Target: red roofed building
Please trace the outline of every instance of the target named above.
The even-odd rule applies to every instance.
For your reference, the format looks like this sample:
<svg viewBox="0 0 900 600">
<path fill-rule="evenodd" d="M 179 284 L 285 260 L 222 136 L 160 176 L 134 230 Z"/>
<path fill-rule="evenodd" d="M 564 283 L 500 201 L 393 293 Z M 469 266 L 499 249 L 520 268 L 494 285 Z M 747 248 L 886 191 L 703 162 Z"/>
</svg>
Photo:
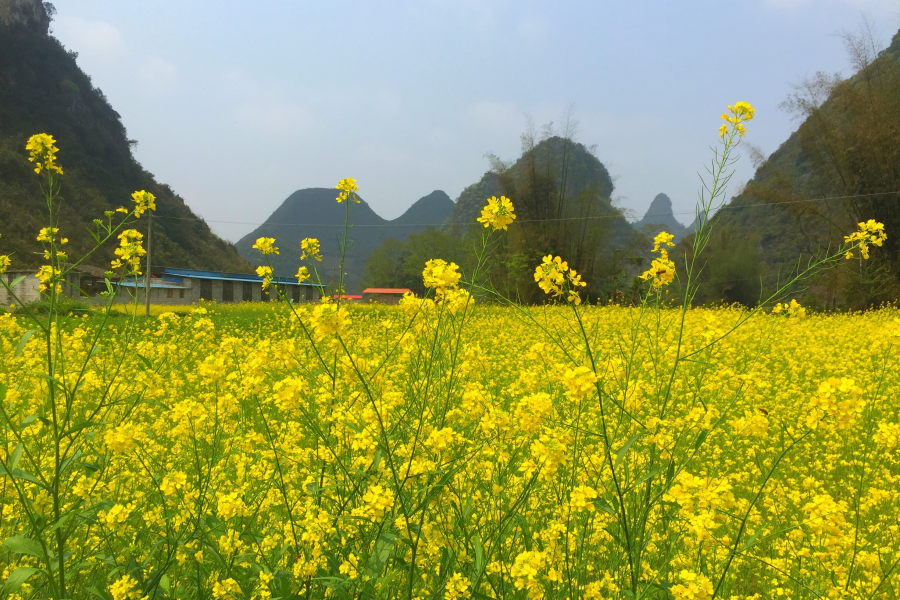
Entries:
<svg viewBox="0 0 900 600">
<path fill-rule="evenodd" d="M 363 290 L 363 301 L 386 304 L 397 304 L 404 294 L 412 292 L 407 288 L 367 288 Z"/>
<path fill-rule="evenodd" d="M 352 302 L 361 302 L 364 296 L 360 295 L 356 295 L 350 294 L 338 295 L 336 294 L 332 296 L 333 301 L 338 299 L 345 300 Z"/>
</svg>

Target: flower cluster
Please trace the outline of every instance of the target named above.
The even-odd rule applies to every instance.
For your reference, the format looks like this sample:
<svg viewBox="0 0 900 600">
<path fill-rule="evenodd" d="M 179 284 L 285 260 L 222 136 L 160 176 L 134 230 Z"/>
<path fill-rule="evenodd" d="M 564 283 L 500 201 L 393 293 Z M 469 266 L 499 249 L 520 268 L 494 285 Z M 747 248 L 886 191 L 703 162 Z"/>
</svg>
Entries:
<svg viewBox="0 0 900 600">
<path fill-rule="evenodd" d="M 535 268 L 534 279 L 545 293 L 554 297 L 560 297 L 567 293 L 566 301 L 579 306 L 582 302 L 577 287 L 586 287 L 586 282 L 582 281 L 580 276 L 575 269 L 569 267 L 568 263 L 558 256 L 548 255 L 543 257 L 542 263 Z"/>
<path fill-rule="evenodd" d="M 274 277 L 274 273 L 272 267 L 263 265 L 265 266 L 258 266 L 255 270 L 257 275 L 263 278 L 262 285 L 262 289 L 265 290 L 269 287 Z"/>
<path fill-rule="evenodd" d="M 336 199 L 339 204 L 351 198 L 356 203 L 360 203 L 360 199 L 357 195 L 358 187 L 355 179 L 351 178 L 344 178 L 346 179 L 341 179 L 336 187 L 340 192 Z"/>
<path fill-rule="evenodd" d="M 711 581 L 705 575 L 696 573 L 688 570 L 682 570 L 679 574 L 679 583 L 671 587 L 671 592 L 676 600 L 712 600 L 714 591 Z"/>
<path fill-rule="evenodd" d="M 308 259 L 321 262 L 322 258 L 321 254 L 320 243 L 317 238 L 304 238 L 301 242 L 301 248 L 302 252 L 299 260 L 304 260 Z"/>
<path fill-rule="evenodd" d="M 802 306 L 793 298 L 789 303 L 777 303 L 772 309 L 772 314 L 782 314 L 786 316 L 797 318 L 802 318 L 806 316 L 806 308 Z"/>
<path fill-rule="evenodd" d="M 138 583 L 134 578 L 129 575 L 125 575 L 110 585 L 110 594 L 114 600 L 133 600 L 139 598 L 141 595 Z"/>
<path fill-rule="evenodd" d="M 330 335 L 341 335 L 350 323 L 349 313 L 345 306 L 338 306 L 338 304 L 332 303 L 326 296 L 320 304 L 316 305 L 309 318 L 310 327 L 313 329 L 315 340 L 320 341 Z"/>
<path fill-rule="evenodd" d="M 55 140 L 52 135 L 44 134 L 35 134 L 30 137 L 25 147 L 29 152 L 29 161 L 35 164 L 34 172 L 38 174 L 43 170 L 50 174 L 55 172 L 61 175 L 64 174 L 62 168 L 56 164 L 56 154 L 59 150 L 55 145 Z"/>
<path fill-rule="evenodd" d="M 471 597 L 470 588 L 471 582 L 465 577 L 456 571 L 448 580 L 445 589 L 444 600 L 457 600 L 469 598 Z"/>
<path fill-rule="evenodd" d="M 42 242 L 45 246 L 43 253 L 43 257 L 47 260 L 52 259 L 52 252 L 46 245 L 54 242 L 60 229 L 53 227 L 43 227 L 40 231 L 37 237 L 37 241 Z M 56 254 L 58 261 L 65 262 L 68 258 L 68 254 L 64 251 L 57 249 Z M 58 244 L 61 246 L 68 243 L 69 239 L 61 236 L 58 240 Z"/>
<path fill-rule="evenodd" d="M 153 194 L 144 190 L 140 191 L 136 191 L 132 194 L 132 198 L 135 204 L 134 215 L 139 218 L 147 210 L 156 211 L 155 197 Z M 128 212 L 123 209 L 117 209 L 123 212 Z"/>
<path fill-rule="evenodd" d="M 739 137 L 743 137 L 746 133 L 746 129 L 743 123 L 752 120 L 754 116 L 755 110 L 749 103 L 741 101 L 732 106 L 728 106 L 727 112 L 723 113 L 721 118 L 727 122 L 722 124 L 719 130 L 720 137 L 724 139 L 729 131 L 729 124 L 733 130 L 738 133 Z"/>
<path fill-rule="evenodd" d="M 674 236 L 664 231 L 658 234 L 654 239 L 653 252 L 659 252 L 659 256 L 653 259 L 651 263 L 650 268 L 640 275 L 639 278 L 645 281 L 651 281 L 651 289 L 658 290 L 671 283 L 674 279 L 676 272 L 674 263 L 669 257 L 665 246 L 674 247 Z"/>
<path fill-rule="evenodd" d="M 859 250 L 862 259 L 869 259 L 869 245 L 881 247 L 887 236 L 882 223 L 876 222 L 873 218 L 867 221 L 858 223 L 858 230 L 850 235 L 844 237 L 845 243 L 851 244 L 855 244 L 855 248 Z M 845 255 L 848 260 L 854 256 L 852 249 L 847 251 Z"/>
<path fill-rule="evenodd" d="M 510 200 L 504 196 L 498 198 L 493 196 L 487 200 L 487 205 L 482 209 L 481 214 L 477 221 L 483 224 L 485 228 L 490 227 L 494 230 L 506 230 L 511 223 L 517 218 L 514 212 L 514 208 Z"/>
<path fill-rule="evenodd" d="M 423 280 L 425 288 L 434 289 L 437 295 L 442 295 L 447 289 L 456 288 L 462 275 L 458 271 L 458 265 L 452 262 L 448 263 L 442 259 L 433 259 L 426 262 L 423 272 Z"/>
<path fill-rule="evenodd" d="M 117 258 L 112 261 L 111 266 L 114 270 L 126 266 L 129 271 L 140 275 L 140 264 L 142 257 L 146 255 L 146 251 L 142 245 L 143 234 L 134 229 L 129 229 L 122 232 L 118 237 L 120 241 L 120 245 L 114 252 Z"/>
<path fill-rule="evenodd" d="M 49 243 L 53 242 L 55 238 L 59 231 L 59 229 L 54 227 L 43 227 L 40 231 L 36 239 L 40 242 L 45 243 Z M 60 241 L 64 244 L 69 240 L 62 238 L 66 241 Z"/>
<path fill-rule="evenodd" d="M 56 293 L 61 293 L 62 289 L 59 279 L 60 277 L 60 271 L 55 267 L 48 265 L 42 265 L 36 275 L 39 281 L 38 291 L 43 292 L 51 289 L 55 289 Z"/>
<path fill-rule="evenodd" d="M 257 250 L 263 255 L 275 255 L 279 254 L 279 249 L 274 245 L 276 240 L 274 238 L 264 237 L 259 237 L 252 246 L 252 248 Z"/>
<path fill-rule="evenodd" d="M 831 417 L 835 426 L 839 429 L 846 429 L 850 427 L 865 408 L 865 402 L 861 399 L 862 391 L 853 378 L 841 378 L 831 377 L 820 383 L 816 395 L 812 397 L 809 403 L 810 409 L 806 419 L 806 425 L 811 429 L 816 429 L 824 418 Z"/>
<path fill-rule="evenodd" d="M 377 520 L 382 518 L 393 507 L 394 501 L 394 497 L 391 491 L 380 485 L 372 485 L 364 494 L 362 498 L 364 504 L 360 508 L 358 515 Z"/>
</svg>

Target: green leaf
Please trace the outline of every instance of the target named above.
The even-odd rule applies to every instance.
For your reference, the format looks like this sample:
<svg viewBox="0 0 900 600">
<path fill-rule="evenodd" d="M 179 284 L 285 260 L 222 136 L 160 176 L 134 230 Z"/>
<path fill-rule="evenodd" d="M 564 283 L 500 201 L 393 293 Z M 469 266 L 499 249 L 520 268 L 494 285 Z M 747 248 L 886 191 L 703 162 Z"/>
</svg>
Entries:
<svg viewBox="0 0 900 600">
<path fill-rule="evenodd" d="M 147 370 L 153 370 L 152 363 L 147 358 L 142 355 L 138 353 L 137 355 L 140 360 L 142 361 L 145 366 Z"/>
<path fill-rule="evenodd" d="M 2 547 L 15 554 L 25 554 L 39 558 L 43 558 L 43 551 L 39 542 L 23 536 L 14 536 L 3 542 Z"/>
<path fill-rule="evenodd" d="M 743 545 L 738 552 L 744 552 L 749 549 L 754 545 L 761 534 L 764 528 L 759 527 L 756 531 Z"/>
<path fill-rule="evenodd" d="M 7 388 L 6 384 L 0 383 L 0 402 L 2 402 L 6 397 L 7 392 Z"/>
<path fill-rule="evenodd" d="M 69 520 L 74 513 L 74 511 L 71 511 L 60 517 L 61 518 L 52 525 L 48 531 L 53 531 L 57 529 L 63 525 Z"/>
<path fill-rule="evenodd" d="M 31 474 L 20 469 L 13 469 L 11 472 L 1 465 L 0 466 L 0 475 L 4 475 L 25 480 L 35 484 L 45 489 L 44 483 Z"/>
<path fill-rule="evenodd" d="M 70 468 L 73 463 L 79 459 L 82 455 L 82 451 L 79 449 L 71 456 L 65 459 L 61 464 L 59 472 L 64 473 Z"/>
<path fill-rule="evenodd" d="M 23 446 L 22 442 L 18 443 L 11 456 L 8 462 L 9 467 L 13 469 L 17 467 L 19 461 L 22 455 L 24 446 Z"/>
<path fill-rule="evenodd" d="M 480 537 L 477 533 L 473 541 L 475 556 L 475 568 L 477 573 L 481 573 L 484 566 L 484 551 L 482 543 Z"/>
<path fill-rule="evenodd" d="M 22 275 L 13 280 L 11 284 L 9 285 L 10 289 L 14 288 L 25 279 L 26 275 Z"/>
<path fill-rule="evenodd" d="M 696 441 L 694 446 L 694 450 L 697 451 L 702 446 L 709 434 L 709 430 L 705 430 L 699 434 Z"/>
<path fill-rule="evenodd" d="M 20 425 L 20 430 L 24 429 L 26 427 L 39 418 L 38 417 L 37 415 L 27 415 L 22 421 Z"/>
<path fill-rule="evenodd" d="M 69 429 L 62 434 L 62 436 L 66 436 L 75 433 L 93 425 L 93 422 L 87 421 L 80 424 L 74 426 Z"/>
<path fill-rule="evenodd" d="M 21 337 L 19 342 L 14 353 L 14 357 L 19 357 L 22 353 L 28 341 L 32 335 L 38 331 L 37 329 L 33 329 L 28 331 Z"/>
<path fill-rule="evenodd" d="M 2 589 L 5 594 L 14 594 L 22 585 L 26 581 L 34 574 L 40 571 L 40 569 L 31 567 L 19 567 L 9 576 Z"/>
<path fill-rule="evenodd" d="M 654 470 L 642 476 L 633 483 L 631 487 L 635 487 L 643 483 L 649 479 L 661 473 L 667 468 L 661 467 Z"/>
<path fill-rule="evenodd" d="M 616 456 L 616 460 L 614 465 L 614 469 L 620 465 L 629 449 L 636 440 L 644 434 L 638 433 L 631 437 L 623 446 L 618 452 Z"/>
</svg>

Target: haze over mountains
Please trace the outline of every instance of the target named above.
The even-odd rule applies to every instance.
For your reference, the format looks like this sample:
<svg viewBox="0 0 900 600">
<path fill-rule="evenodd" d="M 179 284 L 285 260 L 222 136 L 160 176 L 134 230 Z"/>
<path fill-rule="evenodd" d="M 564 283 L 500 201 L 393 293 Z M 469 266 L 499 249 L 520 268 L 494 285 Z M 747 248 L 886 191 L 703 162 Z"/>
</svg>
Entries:
<svg viewBox="0 0 900 600">
<path fill-rule="evenodd" d="M 249 271 L 260 259 L 251 246 L 257 237 L 275 237 L 282 250 L 277 266 L 278 275 L 294 275 L 299 263 L 299 243 L 305 236 L 321 239 L 324 260 L 320 265 L 324 280 L 336 283 L 339 258 L 338 242 L 344 223 L 344 206 L 336 203 L 334 188 L 310 188 L 293 193 L 261 226 L 233 245 L 215 235 L 171 188 L 156 181 L 133 157 L 133 146 L 119 115 L 76 63 L 77 53 L 65 49 L 49 32 L 50 20 L 42 3 L 34 0 L 0 0 L 0 141 L 0 226 L 3 252 L 12 254 L 15 266 L 33 268 L 39 261 L 34 254 L 34 233 L 44 225 L 44 204 L 23 147 L 32 133 L 47 132 L 56 136 L 60 160 L 66 171 L 62 181 L 62 230 L 70 235 L 73 256 L 87 251 L 90 239 L 79 233 L 95 218 L 120 205 L 128 205 L 131 192 L 142 188 L 156 194 L 158 209 L 154 217 L 154 265 L 228 271 Z M 487 197 L 503 193 L 498 174 L 489 170 L 480 181 L 465 189 L 455 203 L 443 191 L 436 191 L 416 201 L 403 215 L 393 220 L 382 219 L 364 202 L 351 208 L 351 243 L 345 264 L 346 290 L 357 291 L 369 255 L 388 238 L 404 241 L 410 235 L 430 227 L 459 230 L 476 218 Z M 564 190 L 574 198 L 591 188 L 598 199 L 579 206 L 601 212 L 591 216 L 611 225 L 614 238 L 631 229 L 623 218 L 607 205 L 613 184 L 604 166 L 577 143 L 568 150 L 570 175 Z M 557 155 L 568 142 L 556 137 L 543 141 L 539 147 Z M 507 182 L 518 180 L 528 165 L 520 159 L 508 167 Z M 93 261 L 96 266 L 106 266 L 114 248 L 105 248 Z M 518 213 L 526 216 L 529 210 L 524 195 Z"/>
<path fill-rule="evenodd" d="M 632 225 L 637 229 L 653 237 L 660 232 L 665 231 L 674 235 L 676 244 L 689 233 L 689 229 L 676 219 L 673 211 L 671 199 L 665 193 L 660 193 L 655 197 L 643 218 Z"/>
<path fill-rule="evenodd" d="M 339 280 L 340 250 L 339 242 L 343 236 L 346 206 L 336 202 L 337 191 L 333 188 L 310 188 L 297 191 L 287 198 L 262 225 L 238 241 L 236 245 L 241 255 L 254 265 L 262 264 L 260 254 L 251 247 L 258 237 L 274 237 L 280 250 L 275 269 L 278 276 L 294 276 L 300 264 L 300 240 L 309 237 L 318 238 L 321 243 L 323 262 L 316 264 L 323 281 L 335 283 Z M 358 290 L 366 262 L 373 251 L 387 239 L 392 238 L 403 241 L 411 234 L 430 227 L 439 228 L 450 216 L 454 207 L 453 201 L 442 191 L 437 190 L 419 199 L 399 217 L 393 220 L 384 219 L 374 212 L 365 200 L 350 206 L 350 237 L 352 244 L 347 251 L 344 266 L 346 291 L 354 293 Z"/>
<path fill-rule="evenodd" d="M 76 63 L 77 53 L 65 49 L 48 31 L 50 21 L 42 3 L 35 0 L 0 0 L 0 234 L 0 253 L 13 255 L 13 267 L 35 268 L 40 261 L 34 236 L 46 221 L 46 208 L 23 146 L 30 135 L 44 131 L 56 137 L 63 168 L 61 228 L 69 237 L 72 256 L 83 254 L 92 245 L 82 229 L 104 212 L 129 203 L 132 191 L 145 189 L 156 195 L 158 209 L 154 217 L 154 265 L 249 272 L 261 259 L 251 247 L 257 237 L 274 237 L 282 251 L 275 266 L 279 275 L 295 275 L 303 237 L 320 238 L 325 260 L 319 264 L 325 282 L 336 283 L 345 206 L 337 203 L 333 187 L 301 189 L 290 196 L 262 225 L 233 245 L 219 238 L 169 186 L 160 183 L 135 160 L 130 139 L 118 113 Z M 889 240 L 862 269 L 835 268 L 813 290 L 827 307 L 858 300 L 857 308 L 900 298 L 900 234 L 900 153 L 895 134 L 900 117 L 900 33 L 885 51 L 859 61 L 859 72 L 845 81 L 820 75 L 810 88 L 818 96 L 795 98 L 803 119 L 797 131 L 763 163 L 745 189 L 714 217 L 716 232 L 706 256 L 703 275 L 708 293 L 700 302 L 734 301 L 749 305 L 758 301 L 760 288 L 771 287 L 803 257 L 839 243 L 862 219 L 884 221 Z M 526 301 L 534 301 L 533 270 L 540 253 L 552 251 L 579 265 L 596 298 L 629 286 L 646 256 L 648 238 L 665 229 L 684 243 L 672 256 L 689 251 L 692 229 L 674 216 L 668 195 L 658 194 L 642 218 L 631 225 L 612 202 L 613 180 L 591 149 L 569 139 L 550 135 L 523 145 L 522 155 L 509 163 L 492 160 L 492 169 L 463 191 L 455 202 L 439 189 L 417 201 L 398 219 L 384 220 L 365 202 L 352 206 L 345 290 L 358 292 L 368 259 L 387 239 L 402 241 L 433 226 L 439 234 L 462 242 L 488 197 L 502 194 L 513 198 L 519 218 L 503 243 L 497 269 L 490 274 L 498 288 Z M 93 266 L 108 266 L 113 245 L 92 257 Z M 421 280 L 421 256 L 416 254 L 408 272 Z"/>
</svg>

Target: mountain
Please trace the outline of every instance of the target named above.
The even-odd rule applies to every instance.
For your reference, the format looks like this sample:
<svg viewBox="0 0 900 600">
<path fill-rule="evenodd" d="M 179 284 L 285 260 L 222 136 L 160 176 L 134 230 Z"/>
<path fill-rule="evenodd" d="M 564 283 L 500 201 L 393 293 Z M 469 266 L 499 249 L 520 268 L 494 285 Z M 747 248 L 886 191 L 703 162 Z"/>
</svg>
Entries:
<svg viewBox="0 0 900 600">
<path fill-rule="evenodd" d="M 458 233 L 465 230 L 465 226 L 477 219 L 488 198 L 501 195 L 500 187 L 497 173 L 488 170 L 479 181 L 466 187 L 455 202 L 452 213 L 447 225 L 453 231 Z"/>
<path fill-rule="evenodd" d="M 804 301 L 819 308 L 864 308 L 900 297 L 900 242 L 900 147 L 896 143 L 900 117 L 900 31 L 887 49 L 876 55 L 865 52 L 870 43 L 850 44 L 857 72 L 846 80 L 820 73 L 802 83 L 783 105 L 802 122 L 784 143 L 761 163 L 747 186 L 715 215 L 713 223 L 729 241 L 742 240 L 751 244 L 758 261 L 759 279 L 764 289 L 771 290 L 792 271 L 818 253 L 841 244 L 844 236 L 855 230 L 857 222 L 874 219 L 884 224 L 889 237 L 883 248 L 873 249 L 870 261 L 844 261 L 817 277 L 805 282 Z M 712 263 L 730 261 L 728 253 L 708 254 Z"/>
<path fill-rule="evenodd" d="M 492 196 L 505 195 L 511 198 L 520 221 L 557 223 L 564 229 L 566 222 L 604 224 L 613 246 L 621 246 L 628 239 L 631 229 L 624 217 L 610 202 L 614 186 L 607 169 L 587 147 L 570 139 L 552 136 L 535 143 L 526 136 L 522 155 L 516 161 L 506 164 L 493 157 L 494 168 L 486 173 L 479 181 L 465 188 L 456 201 L 448 226 L 459 234 L 478 217 L 488 198 Z"/>
<path fill-rule="evenodd" d="M 233 271 L 247 270 L 249 266 L 231 244 L 216 236 L 170 187 L 160 183 L 137 162 L 131 150 L 136 141 L 130 140 L 119 116 L 102 92 L 76 64 L 77 53 L 65 49 L 49 32 L 50 18 L 41 2 L 34 0 L 0 0 L 0 234 L 0 252 L 13 255 L 13 267 L 35 267 L 41 260 L 33 253 L 41 248 L 34 240 L 39 229 L 46 225 L 47 212 L 38 177 L 33 172 L 24 147 L 30 135 L 45 132 L 57 138 L 58 160 L 65 173 L 61 180 L 60 226 L 63 234 L 70 238 L 70 254 L 76 258 L 91 248 L 94 240 L 84 231 L 95 218 L 103 218 L 104 211 L 130 205 L 132 191 L 144 189 L 156 195 L 157 212 L 154 216 L 153 262 L 158 265 Z M 115 249 L 110 244 L 91 261 L 98 266 L 107 267 Z M 146 217 L 139 226 L 146 227 Z"/>
<path fill-rule="evenodd" d="M 324 260 L 316 265 L 324 282 L 337 283 L 340 260 L 339 240 L 342 239 L 345 217 L 345 204 L 336 203 L 337 191 L 333 188 L 307 188 L 293 193 L 273 212 L 263 225 L 241 239 L 236 245 L 241 255 L 253 264 L 262 264 L 260 254 L 251 247 L 259 237 L 274 237 L 280 250 L 276 264 L 276 273 L 283 276 L 293 276 L 300 265 L 300 241 L 307 237 L 319 238 Z M 345 257 L 345 289 L 350 293 L 358 290 L 365 265 L 373 251 L 388 239 L 405 241 L 410 234 L 419 232 L 429 227 L 439 227 L 452 214 L 454 203 L 443 191 L 435 191 L 416 201 L 403 215 L 393 220 L 386 220 L 376 214 L 364 200 L 350 206 L 350 225 L 349 238 L 353 241 Z"/>
<path fill-rule="evenodd" d="M 484 227 L 475 221 L 489 197 L 504 195 L 512 200 L 517 218 L 506 234 L 497 238 L 498 243 L 484 275 L 497 291 L 525 302 L 543 303 L 547 299 L 534 284 L 534 267 L 548 254 L 561 256 L 589 282 L 584 297 L 607 298 L 634 269 L 635 258 L 645 251 L 646 237 L 631 226 L 620 210 L 610 202 L 614 186 L 608 171 L 590 148 L 569 138 L 550 134 L 537 140 L 530 132 L 522 136 L 522 153 L 516 160 L 506 162 L 490 154 L 491 169 L 477 182 L 465 188 L 456 201 L 452 215 L 444 229 L 469 244 L 471 234 L 479 240 Z M 397 271 L 390 267 L 391 248 L 386 248 L 378 272 L 389 273 Z"/>
<path fill-rule="evenodd" d="M 688 228 L 679 222 L 673 214 L 671 199 L 665 194 L 660 192 L 654 199 L 642 219 L 633 224 L 634 228 L 652 237 L 664 230 L 673 235 L 676 243 L 689 233 Z"/>
</svg>

